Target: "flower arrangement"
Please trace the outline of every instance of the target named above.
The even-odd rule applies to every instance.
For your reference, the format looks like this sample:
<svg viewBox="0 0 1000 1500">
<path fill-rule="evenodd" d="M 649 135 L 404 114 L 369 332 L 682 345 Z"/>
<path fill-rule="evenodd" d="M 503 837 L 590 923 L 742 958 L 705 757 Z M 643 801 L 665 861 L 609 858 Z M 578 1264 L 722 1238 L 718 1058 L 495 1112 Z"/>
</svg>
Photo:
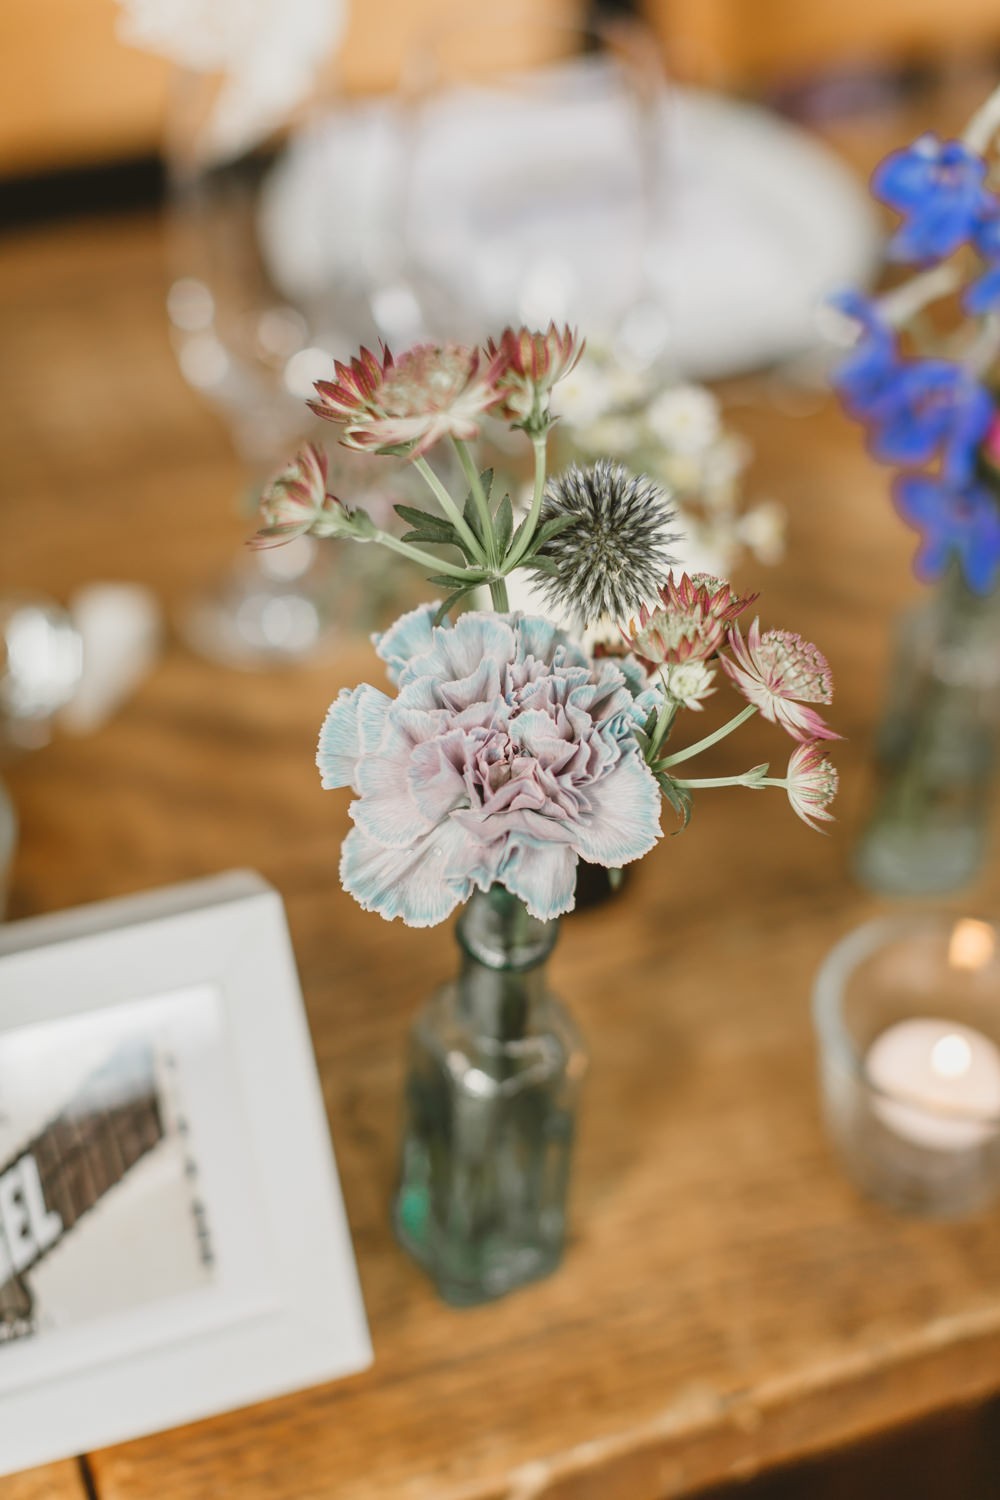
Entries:
<svg viewBox="0 0 1000 1500">
<path fill-rule="evenodd" d="M 315 446 L 306 447 L 265 492 L 256 546 L 272 546 L 306 533 L 379 545 L 413 561 L 447 597 L 406 614 L 375 640 L 395 696 L 367 684 L 343 691 L 330 708 L 320 734 L 318 763 L 324 788 L 353 788 L 352 828 L 342 851 L 341 882 L 364 908 L 418 927 L 438 924 L 474 892 L 503 887 L 537 920 L 548 921 L 572 909 L 579 860 L 615 870 L 647 854 L 660 837 L 663 799 L 687 822 L 694 792 L 718 785 L 784 789 L 795 812 L 814 828 L 827 819 L 838 779 L 821 746 L 836 737 L 814 706 L 832 701 L 831 671 L 819 649 L 792 633 L 738 624 L 756 595 L 739 597 L 723 579 L 672 572 L 675 511 L 663 488 L 608 458 L 549 477 L 546 463 L 553 388 L 576 368 L 583 347 L 575 332 L 550 325 L 546 332 L 508 329 L 483 349 L 420 345 L 399 357 L 365 350 L 317 385 L 312 410 L 339 427 L 343 444 L 360 451 L 406 458 L 425 481 L 434 508 L 395 507 L 409 530 L 400 538 L 327 489 L 327 461 Z M 785 775 L 771 777 L 766 763 L 729 778 L 690 778 L 687 763 L 759 712 L 796 742 Z M 534 453 L 531 505 L 518 525 L 509 495 L 495 496 L 491 472 L 480 472 L 468 448 L 488 418 L 523 433 Z M 747 702 L 724 726 L 683 748 L 672 748 L 675 723 L 682 709 L 701 710 L 720 673 Z M 507 580 L 521 570 L 574 630 L 509 609 Z M 468 488 L 463 500 L 452 495 L 426 457 L 441 442 L 452 444 Z M 596 625 L 613 644 L 592 656 L 577 641 Z M 460 608 L 488 588 L 494 612 Z"/>
<path fill-rule="evenodd" d="M 852 290 L 834 301 L 847 318 L 855 344 L 834 374 L 834 383 L 848 412 L 864 425 L 873 457 L 899 471 L 892 487 L 897 512 L 920 536 L 914 569 L 923 581 L 936 581 L 955 562 L 972 592 L 985 595 L 995 587 L 1000 569 L 1000 421 L 995 390 L 1000 352 L 1000 198 L 989 185 L 991 146 L 1000 124 L 1000 90 L 974 116 L 959 139 L 944 141 L 930 133 L 887 157 L 873 173 L 872 194 L 900 216 L 900 223 L 888 246 L 889 259 L 916 272 L 880 296 L 869 297 Z"/>
</svg>

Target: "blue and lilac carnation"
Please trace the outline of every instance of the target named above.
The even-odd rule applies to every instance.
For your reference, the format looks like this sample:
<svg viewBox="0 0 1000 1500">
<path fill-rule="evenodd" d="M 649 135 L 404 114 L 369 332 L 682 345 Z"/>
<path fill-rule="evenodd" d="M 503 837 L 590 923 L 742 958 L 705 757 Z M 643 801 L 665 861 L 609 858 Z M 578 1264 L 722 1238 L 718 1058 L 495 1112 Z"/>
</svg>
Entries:
<svg viewBox="0 0 1000 1500">
<path fill-rule="evenodd" d="M 317 760 L 324 788 L 351 786 L 357 796 L 350 809 L 355 826 L 343 843 L 341 881 L 364 909 L 419 927 L 439 924 L 477 889 L 502 884 L 537 918 L 549 920 L 573 908 L 578 860 L 615 868 L 646 855 L 660 837 L 661 794 L 635 739 L 654 701 L 627 665 L 609 658 L 593 662 L 547 620 L 528 616 L 467 613 L 452 626 L 433 626 L 434 607 L 423 607 L 403 617 L 375 642 L 398 692 L 394 699 L 367 684 L 343 692 L 330 708 L 321 732 Z"/>
</svg>

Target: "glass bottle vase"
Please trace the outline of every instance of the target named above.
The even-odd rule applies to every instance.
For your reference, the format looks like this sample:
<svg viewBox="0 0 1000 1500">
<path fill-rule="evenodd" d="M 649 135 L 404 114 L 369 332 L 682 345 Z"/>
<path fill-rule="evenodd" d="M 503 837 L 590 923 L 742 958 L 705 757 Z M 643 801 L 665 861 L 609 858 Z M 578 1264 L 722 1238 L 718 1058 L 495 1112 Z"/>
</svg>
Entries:
<svg viewBox="0 0 1000 1500">
<path fill-rule="evenodd" d="M 545 963 L 556 941 L 558 923 L 534 920 L 519 901 L 499 886 L 487 894 L 475 893 L 459 918 L 457 934 L 462 956 L 458 978 L 438 991 L 413 1025 L 399 1185 L 394 1202 L 394 1227 L 401 1245 L 429 1272 L 444 1300 L 456 1305 L 480 1304 L 551 1272 L 562 1258 L 566 1231 L 566 1207 L 579 1087 L 587 1064 L 576 1025 L 546 987 Z"/>
<path fill-rule="evenodd" d="M 1000 707 L 1000 595 L 976 596 L 957 574 L 948 576 L 932 600 L 904 616 L 899 629 L 885 714 L 876 746 L 877 781 L 874 805 L 855 854 L 855 869 L 864 886 L 885 894 L 914 895 L 958 889 L 976 875 L 984 856 Z"/>
</svg>

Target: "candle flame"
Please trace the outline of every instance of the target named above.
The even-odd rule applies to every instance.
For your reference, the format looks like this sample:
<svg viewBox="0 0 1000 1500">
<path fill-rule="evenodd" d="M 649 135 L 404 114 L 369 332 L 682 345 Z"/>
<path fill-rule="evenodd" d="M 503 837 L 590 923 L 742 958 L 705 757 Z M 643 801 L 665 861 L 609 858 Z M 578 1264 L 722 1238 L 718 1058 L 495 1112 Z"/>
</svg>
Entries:
<svg viewBox="0 0 1000 1500">
<path fill-rule="evenodd" d="M 996 945 L 994 929 L 988 923 L 970 918 L 958 920 L 952 932 L 949 945 L 948 960 L 952 968 L 974 971 L 985 967 L 993 958 Z"/>
</svg>

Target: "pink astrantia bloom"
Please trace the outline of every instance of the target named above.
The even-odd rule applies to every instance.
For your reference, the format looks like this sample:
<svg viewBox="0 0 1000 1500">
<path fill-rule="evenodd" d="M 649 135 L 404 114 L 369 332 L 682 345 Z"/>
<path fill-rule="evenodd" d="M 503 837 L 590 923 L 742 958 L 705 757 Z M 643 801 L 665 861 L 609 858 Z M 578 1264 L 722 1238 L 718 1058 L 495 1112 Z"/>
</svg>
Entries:
<svg viewBox="0 0 1000 1500">
<path fill-rule="evenodd" d="M 381 360 L 365 347 L 349 366 L 337 361 L 334 381 L 316 381 L 317 399 L 307 403 L 318 416 L 343 425 L 342 441 L 347 447 L 378 452 L 403 451 L 417 458 L 445 436 L 471 440 L 479 435 L 479 418 L 496 400 L 495 372 L 478 350 L 450 343 L 442 346 L 422 345 L 405 352 L 397 361 L 384 345 Z"/>
<path fill-rule="evenodd" d="M 832 702 L 832 675 L 826 659 L 816 646 L 792 632 L 773 630 L 761 633 L 759 621 L 755 618 L 744 641 L 737 624 L 731 627 L 729 642 L 733 660 L 722 654 L 718 660 L 739 691 L 769 720 L 781 726 L 794 738 L 801 741 L 840 738 L 808 704 Z"/>
<path fill-rule="evenodd" d="M 827 810 L 838 789 L 838 773 L 816 742 L 806 742 L 798 746 L 790 756 L 785 784 L 790 803 L 796 814 L 813 829 L 818 829 L 818 821 L 833 821 L 833 815 Z"/>
<path fill-rule="evenodd" d="M 731 623 L 757 596 L 738 597 L 728 583 L 707 575 L 682 576 L 677 584 L 672 572 L 659 592 L 659 603 L 651 610 L 643 605 L 638 621 L 630 621 L 625 640 L 632 654 L 651 672 L 665 665 L 681 665 L 691 662 L 704 662 L 713 657 L 724 643 Z"/>
<path fill-rule="evenodd" d="M 548 398 L 553 386 L 574 368 L 583 352 L 584 342 L 576 331 L 566 326 L 560 331 L 553 321 L 544 333 L 523 327 L 517 330 L 506 328 L 498 341 L 490 339 L 484 352 L 494 372 L 499 396 L 493 411 L 532 433 L 543 431 L 548 424 Z"/>
<path fill-rule="evenodd" d="M 248 544 L 257 550 L 281 545 L 309 532 L 326 537 L 347 529 L 351 514 L 336 497 L 326 494 L 327 456 L 313 444 L 307 444 L 296 456 L 268 485 L 261 499 L 261 512 L 264 523 Z"/>
</svg>

